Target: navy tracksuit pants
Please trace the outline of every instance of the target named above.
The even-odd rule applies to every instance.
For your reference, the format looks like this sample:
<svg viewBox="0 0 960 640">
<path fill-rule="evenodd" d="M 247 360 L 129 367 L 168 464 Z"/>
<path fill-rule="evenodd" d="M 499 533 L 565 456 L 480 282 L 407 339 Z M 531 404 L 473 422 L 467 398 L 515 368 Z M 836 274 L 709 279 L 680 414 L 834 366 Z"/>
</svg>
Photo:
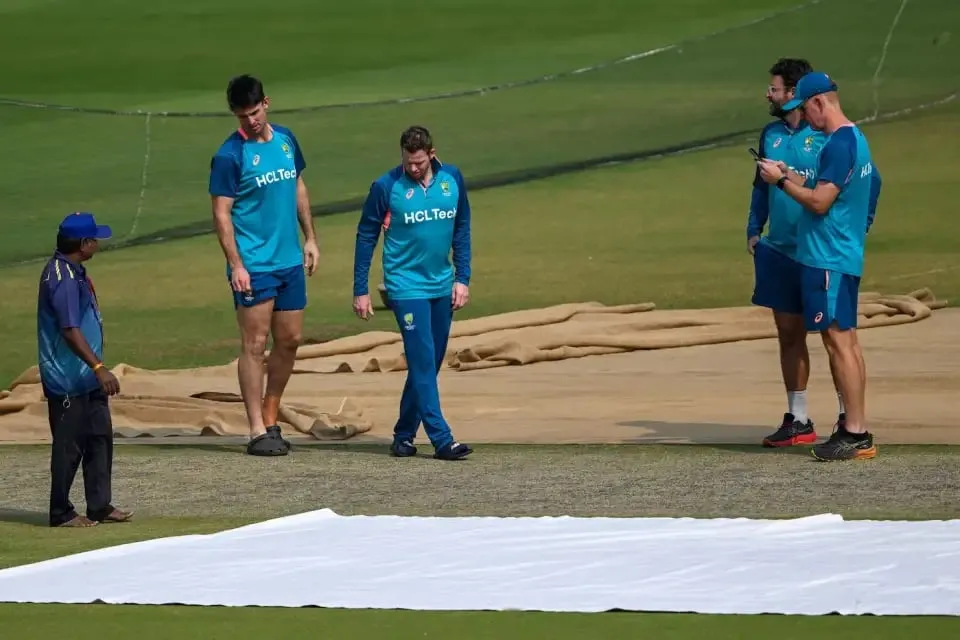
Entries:
<svg viewBox="0 0 960 640">
<path fill-rule="evenodd" d="M 398 420 L 394 429 L 394 440 L 413 442 L 421 422 L 432 445 L 438 449 L 454 442 L 451 430 L 441 411 L 437 377 L 442 365 L 447 346 L 453 316 L 451 295 L 436 298 L 415 300 L 390 300 L 401 332 L 407 365 L 407 376 L 402 395 Z"/>
</svg>

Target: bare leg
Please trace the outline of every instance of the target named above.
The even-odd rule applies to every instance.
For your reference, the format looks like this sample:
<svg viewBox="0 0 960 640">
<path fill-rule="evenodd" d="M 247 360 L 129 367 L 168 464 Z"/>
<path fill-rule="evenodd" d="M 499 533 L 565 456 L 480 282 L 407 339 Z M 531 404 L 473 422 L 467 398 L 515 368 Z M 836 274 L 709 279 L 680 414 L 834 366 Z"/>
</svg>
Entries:
<svg viewBox="0 0 960 640">
<path fill-rule="evenodd" d="M 273 340 L 273 345 L 267 361 L 267 373 L 266 392 L 263 402 L 263 421 L 268 426 L 277 424 L 280 401 L 290 377 L 295 363 L 296 355 L 301 339 L 304 313 L 302 309 L 296 311 L 277 311 L 272 314 L 271 329 Z"/>
<path fill-rule="evenodd" d="M 838 414 L 842 414 L 844 421 L 846 417 L 846 410 L 843 396 L 837 374 L 834 367 L 833 360 L 828 360 L 830 367 L 831 375 L 837 395 L 838 401 Z M 862 359 L 862 355 L 861 353 L 860 358 L 861 369 L 863 364 Z M 865 383 L 865 379 L 863 375 L 861 375 L 862 382 Z"/>
<path fill-rule="evenodd" d="M 806 390 L 810 372 L 806 324 L 802 315 L 774 311 L 773 315 L 777 330 L 782 377 L 787 396 L 787 410 L 784 415 L 784 420 L 775 432 L 763 439 L 763 445 L 769 447 L 781 447 L 816 442 L 816 435 L 807 412 Z"/>
<path fill-rule="evenodd" d="M 774 312 L 774 318 L 778 334 L 781 368 L 785 387 L 788 392 L 803 391 L 807 388 L 810 367 L 809 362 L 809 354 L 807 346 L 807 332 L 804 320 L 802 315 Z"/>
<path fill-rule="evenodd" d="M 834 386 L 838 396 L 843 396 L 840 390 L 841 388 L 837 372 L 835 368 L 834 362 L 834 358 L 828 358 L 829 367 Z M 828 354 L 829 356 L 829 349 Z"/>
<path fill-rule="evenodd" d="M 860 371 L 860 376 L 864 397 L 865 398 L 866 378 L 866 374 L 865 361 L 863 355 L 862 348 L 858 340 L 855 335 L 856 346 L 855 345 Z M 864 414 L 865 412 L 865 400 L 864 398 Z"/>
<path fill-rule="evenodd" d="M 855 329 L 841 330 L 834 325 L 822 332 L 823 342 L 831 362 L 831 368 L 838 391 L 843 397 L 846 410 L 846 431 L 857 434 L 866 433 L 865 410 L 865 367 Z"/>
<path fill-rule="evenodd" d="M 266 432 L 262 411 L 264 356 L 273 308 L 273 300 L 268 300 L 252 307 L 239 307 L 236 312 L 241 335 L 242 347 L 238 363 L 238 380 L 249 423 L 250 437 L 254 438 Z"/>
</svg>

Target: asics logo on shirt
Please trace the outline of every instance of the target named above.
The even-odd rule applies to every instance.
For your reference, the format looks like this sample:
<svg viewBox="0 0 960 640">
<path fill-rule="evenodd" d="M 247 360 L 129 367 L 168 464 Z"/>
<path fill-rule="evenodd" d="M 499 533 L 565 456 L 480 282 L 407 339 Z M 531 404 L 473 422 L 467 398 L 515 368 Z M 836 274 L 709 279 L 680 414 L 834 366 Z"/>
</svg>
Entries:
<svg viewBox="0 0 960 640">
<path fill-rule="evenodd" d="M 258 188 L 261 188 L 267 185 L 276 183 L 287 180 L 293 179 L 297 178 L 295 170 L 278 169 L 260 175 L 255 178 Z"/>
<path fill-rule="evenodd" d="M 438 208 L 433 208 L 403 213 L 404 224 L 413 224 L 438 220 L 451 219 L 456 217 L 457 209 L 445 210 Z"/>
</svg>

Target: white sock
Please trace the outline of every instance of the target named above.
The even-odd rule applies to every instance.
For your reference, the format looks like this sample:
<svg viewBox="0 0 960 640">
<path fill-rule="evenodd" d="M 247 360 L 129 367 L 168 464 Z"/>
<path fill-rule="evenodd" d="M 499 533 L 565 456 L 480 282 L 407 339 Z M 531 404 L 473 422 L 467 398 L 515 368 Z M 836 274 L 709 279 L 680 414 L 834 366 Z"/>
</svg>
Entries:
<svg viewBox="0 0 960 640">
<path fill-rule="evenodd" d="M 839 413 L 844 414 L 845 412 L 845 406 L 844 404 L 842 395 L 839 393 L 837 393 L 838 402 L 839 408 Z"/>
<path fill-rule="evenodd" d="M 807 413 L 807 407 L 806 390 L 801 391 L 787 391 L 788 403 L 788 411 L 794 416 L 795 420 L 805 424 L 808 418 Z"/>
</svg>

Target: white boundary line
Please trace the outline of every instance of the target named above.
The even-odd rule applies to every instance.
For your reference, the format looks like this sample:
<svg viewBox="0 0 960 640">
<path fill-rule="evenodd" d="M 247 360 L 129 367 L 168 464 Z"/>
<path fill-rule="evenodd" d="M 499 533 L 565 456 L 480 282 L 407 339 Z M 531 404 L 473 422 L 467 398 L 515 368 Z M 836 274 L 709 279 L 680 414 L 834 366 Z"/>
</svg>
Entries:
<svg viewBox="0 0 960 640">
<path fill-rule="evenodd" d="M 396 105 L 432 101 L 476 95 L 482 96 L 493 92 L 545 83 L 566 77 L 584 74 L 635 61 L 663 53 L 679 49 L 684 45 L 702 41 L 743 29 L 826 2 L 831 0 L 809 0 L 800 4 L 773 12 L 749 21 L 675 43 L 624 56 L 620 58 L 566 71 L 516 81 L 500 83 L 488 86 L 436 94 L 360 102 L 341 103 L 274 110 L 274 114 L 304 113 L 336 109 Z M 58 110 L 95 114 L 121 116 L 142 116 L 150 114 L 166 117 L 226 117 L 230 115 L 222 112 L 180 112 L 170 111 L 152 112 L 141 110 L 119 110 L 50 104 L 13 98 L 0 98 L 0 106 Z"/>
<path fill-rule="evenodd" d="M 148 113 L 145 118 L 145 152 L 142 165 L 141 180 L 141 185 L 136 212 L 132 225 L 129 231 L 122 241 L 125 241 L 134 236 L 143 210 L 148 181 L 148 167 L 150 159 L 152 137 L 151 134 L 151 114 Z"/>
<path fill-rule="evenodd" d="M 901 109 L 876 116 L 871 116 L 857 120 L 856 125 L 892 119 L 915 112 L 943 105 L 952 102 L 960 97 L 960 93 L 954 93 L 943 98 L 927 103 Z M 735 140 L 732 138 L 724 142 L 716 142 L 644 157 L 642 161 L 656 160 L 733 145 Z M 48 259 L 47 257 L 39 256 L 38 257 L 7 263 L 0 263 L 0 270 L 39 262 Z M 590 167 L 588 170 L 609 167 L 636 162 L 638 160 L 618 160 Z M 141 194 L 143 195 L 146 184 L 146 171 L 149 160 L 149 142 L 144 160 Z M 754 140 L 755 136 L 741 138 L 746 141 Z"/>
<path fill-rule="evenodd" d="M 879 96 L 879 92 L 880 76 L 894 32 L 897 26 L 909 0 L 902 0 L 901 4 L 898 11 L 895 15 L 883 45 L 880 58 L 872 79 L 873 87 L 874 109 L 873 118 L 876 119 L 880 111 Z"/>
</svg>

